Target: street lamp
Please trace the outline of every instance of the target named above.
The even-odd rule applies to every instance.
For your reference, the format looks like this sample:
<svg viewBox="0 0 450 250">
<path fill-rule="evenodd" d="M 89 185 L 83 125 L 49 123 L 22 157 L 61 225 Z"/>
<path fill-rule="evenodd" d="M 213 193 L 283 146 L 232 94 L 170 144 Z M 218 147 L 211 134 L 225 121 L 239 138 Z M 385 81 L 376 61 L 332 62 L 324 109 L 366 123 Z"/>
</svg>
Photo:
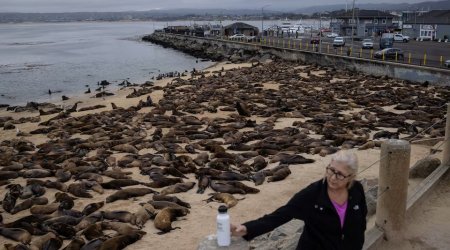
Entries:
<svg viewBox="0 0 450 250">
<path fill-rule="evenodd" d="M 264 8 L 271 6 L 270 4 L 266 5 L 263 5 L 265 6 L 261 7 L 262 18 L 261 23 L 262 21 L 261 26 L 261 35 L 262 33 L 261 38 L 264 34 Z"/>
<path fill-rule="evenodd" d="M 352 24 L 351 29 L 352 27 L 351 31 L 352 35 L 351 33 L 351 51 L 353 52 L 354 35 L 354 25 L 356 24 L 355 19 L 355 7 L 354 9 L 355 4 L 355 0 L 353 0 L 352 11 Z"/>
</svg>

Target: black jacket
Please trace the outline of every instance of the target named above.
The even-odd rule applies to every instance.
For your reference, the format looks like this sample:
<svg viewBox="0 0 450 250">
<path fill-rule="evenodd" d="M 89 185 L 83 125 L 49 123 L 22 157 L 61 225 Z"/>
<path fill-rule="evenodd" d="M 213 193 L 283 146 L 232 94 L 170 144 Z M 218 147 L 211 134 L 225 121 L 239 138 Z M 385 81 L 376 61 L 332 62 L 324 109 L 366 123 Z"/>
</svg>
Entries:
<svg viewBox="0 0 450 250">
<path fill-rule="evenodd" d="M 339 217 L 327 193 L 327 182 L 322 179 L 311 184 L 307 187 L 296 194 L 289 202 L 272 213 L 264 216 L 256 220 L 247 222 L 243 224 L 247 227 L 247 235 L 243 237 L 248 240 L 270 231 L 294 218 L 299 219 L 304 221 L 304 229 L 296 249 L 307 250 L 311 249 L 344 250 L 362 249 L 364 241 L 364 235 L 366 228 L 366 221 L 367 209 L 363 187 L 360 182 L 355 181 L 353 186 L 349 190 L 348 203 L 343 228 L 341 226 Z"/>
</svg>

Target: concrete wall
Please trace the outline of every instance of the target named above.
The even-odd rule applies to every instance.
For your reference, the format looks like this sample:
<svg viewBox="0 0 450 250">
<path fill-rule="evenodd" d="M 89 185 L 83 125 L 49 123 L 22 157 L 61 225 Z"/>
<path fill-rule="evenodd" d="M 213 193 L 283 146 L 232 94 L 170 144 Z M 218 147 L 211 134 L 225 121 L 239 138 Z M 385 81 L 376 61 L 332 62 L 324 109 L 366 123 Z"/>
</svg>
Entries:
<svg viewBox="0 0 450 250">
<path fill-rule="evenodd" d="M 426 81 L 432 84 L 450 86 L 450 70 L 397 63 L 393 62 L 384 62 L 377 60 L 364 59 L 351 57 L 317 53 L 308 51 L 302 51 L 291 49 L 276 48 L 269 46 L 262 46 L 257 43 L 253 44 L 229 41 L 191 37 L 183 37 L 183 39 L 188 39 L 196 42 L 200 44 L 206 42 L 219 47 L 224 46 L 230 48 L 252 50 L 258 51 L 262 48 L 264 52 L 268 52 L 283 59 L 291 61 L 299 61 L 310 64 L 315 63 L 324 66 L 332 66 L 337 68 L 363 72 L 367 74 L 378 76 L 384 76 L 416 82 L 422 83 Z"/>
</svg>

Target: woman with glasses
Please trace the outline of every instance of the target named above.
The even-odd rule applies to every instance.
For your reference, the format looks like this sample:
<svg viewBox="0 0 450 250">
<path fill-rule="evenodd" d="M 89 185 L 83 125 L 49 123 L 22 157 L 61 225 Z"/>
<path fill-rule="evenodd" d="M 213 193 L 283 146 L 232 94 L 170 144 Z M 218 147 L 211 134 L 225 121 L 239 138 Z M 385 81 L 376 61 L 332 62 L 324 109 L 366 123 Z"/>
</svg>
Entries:
<svg viewBox="0 0 450 250">
<path fill-rule="evenodd" d="M 304 221 L 304 229 L 296 249 L 340 249 L 344 250 L 362 249 L 364 242 L 364 235 L 366 228 L 366 221 L 367 209 L 363 187 L 355 178 L 358 170 L 358 161 L 356 155 L 348 151 L 340 151 L 332 156 L 330 164 L 326 167 L 324 178 L 311 184 L 293 196 L 286 205 L 279 208 L 272 213 L 255 220 L 247 222 L 241 225 L 231 225 L 231 233 L 235 236 L 241 236 L 248 240 L 268 232 L 285 223 L 295 218 Z"/>
</svg>

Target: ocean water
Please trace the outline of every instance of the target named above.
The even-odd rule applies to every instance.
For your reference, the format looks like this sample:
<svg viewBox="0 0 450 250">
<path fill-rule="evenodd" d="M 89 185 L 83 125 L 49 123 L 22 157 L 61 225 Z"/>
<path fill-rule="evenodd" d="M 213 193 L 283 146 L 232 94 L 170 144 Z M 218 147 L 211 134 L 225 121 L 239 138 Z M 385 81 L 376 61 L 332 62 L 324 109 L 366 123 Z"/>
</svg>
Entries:
<svg viewBox="0 0 450 250">
<path fill-rule="evenodd" d="M 168 25 L 187 25 L 211 23 L 217 24 L 217 21 L 205 22 L 180 21 L 178 22 L 95 22 L 59 23 L 0 24 L 0 104 L 21 105 L 29 101 L 60 101 L 62 95 L 71 96 L 81 95 L 90 87 L 92 92 L 97 86 L 97 82 L 104 80 L 112 81 L 114 86 L 126 79 L 133 83 L 142 83 L 161 73 L 176 71 L 181 72 L 195 68 L 199 69 L 209 67 L 213 62 L 203 62 L 193 57 L 172 49 L 165 49 L 160 46 L 140 41 L 140 37 L 146 34 L 150 34 L 156 29 L 160 29 Z M 315 20 L 292 21 L 293 25 L 300 22 L 307 26 L 317 27 L 319 22 Z M 281 24 L 281 20 L 264 21 L 264 27 Z M 248 23 L 261 29 L 261 21 L 244 21 Z M 223 25 L 232 24 L 233 20 L 222 21 Z M 55 93 L 48 96 L 48 89 Z M 108 87 L 110 91 L 114 87 Z"/>
<path fill-rule="evenodd" d="M 112 81 L 114 86 L 126 79 L 133 83 L 142 83 L 161 73 L 189 70 L 208 67 L 212 62 L 196 62 L 196 58 L 171 49 L 165 49 L 160 46 L 140 41 L 139 37 L 145 34 L 150 34 L 155 29 L 164 27 L 167 23 L 149 22 L 96 22 L 86 23 L 42 23 L 20 24 L 6 24 L 0 25 L 0 104 L 24 104 L 29 101 L 61 101 L 61 95 L 71 96 L 80 95 L 90 87 L 93 94 L 98 81 L 105 80 Z M 48 96 L 49 89 L 57 93 Z"/>
</svg>

